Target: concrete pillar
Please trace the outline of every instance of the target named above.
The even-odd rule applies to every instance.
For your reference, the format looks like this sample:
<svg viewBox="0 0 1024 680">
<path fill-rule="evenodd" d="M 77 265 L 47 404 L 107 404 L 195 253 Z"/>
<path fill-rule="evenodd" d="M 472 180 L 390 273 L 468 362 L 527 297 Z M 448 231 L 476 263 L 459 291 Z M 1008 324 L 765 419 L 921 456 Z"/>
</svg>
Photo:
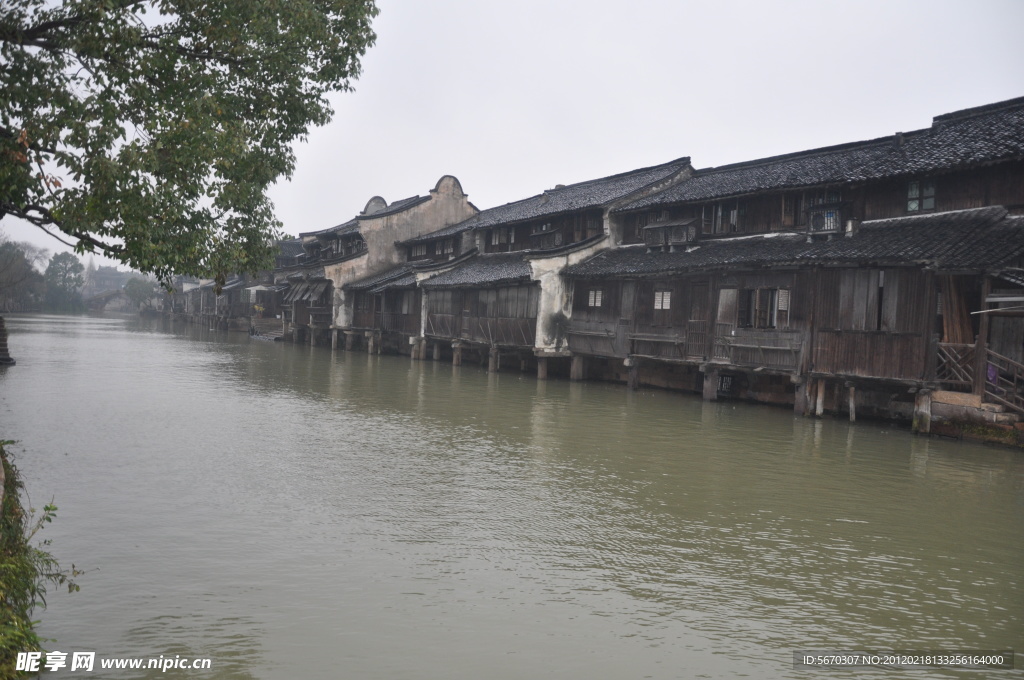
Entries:
<svg viewBox="0 0 1024 680">
<path fill-rule="evenodd" d="M 623 364 L 628 368 L 627 385 L 627 390 L 634 391 L 639 387 L 639 360 L 632 358 L 627 358 Z"/>
<path fill-rule="evenodd" d="M 355 335 L 351 333 L 345 333 L 345 351 L 352 351 L 354 347 L 355 339 Z"/>
<path fill-rule="evenodd" d="M 309 327 L 309 344 L 312 348 L 315 344 L 315 330 L 311 324 Z"/>
<path fill-rule="evenodd" d="M 856 388 L 852 385 L 848 385 L 849 395 L 849 419 L 851 423 L 856 421 Z"/>
<path fill-rule="evenodd" d="M 794 414 L 807 415 L 808 401 L 809 381 L 806 381 L 796 376 L 792 376 L 791 379 L 795 383 L 794 398 Z"/>
<path fill-rule="evenodd" d="M 432 358 L 435 362 L 441 360 L 441 344 L 435 342 L 433 345 L 433 353 Z"/>
<path fill-rule="evenodd" d="M 930 390 L 920 390 L 916 393 L 912 427 L 912 431 L 917 434 L 929 434 L 931 422 L 931 408 L 932 396 Z"/>
<path fill-rule="evenodd" d="M 332 352 L 337 350 L 338 344 L 338 329 L 331 329 L 331 346 Z"/>
<path fill-rule="evenodd" d="M 585 357 L 581 355 L 572 355 L 570 369 L 570 380 L 575 381 L 583 380 L 585 376 Z"/>
<path fill-rule="evenodd" d="M 704 367 L 704 371 L 703 391 L 702 396 L 705 401 L 716 401 L 717 399 L 719 380 L 719 370 L 714 368 Z"/>
<path fill-rule="evenodd" d="M 455 344 L 453 347 L 453 351 L 452 366 L 461 366 L 462 362 L 462 357 L 463 347 L 459 344 Z"/>
<path fill-rule="evenodd" d="M 537 360 L 537 380 L 547 380 L 548 376 L 548 359 L 544 357 L 539 357 Z"/>
<path fill-rule="evenodd" d="M 376 338 L 374 334 L 370 333 L 367 336 L 367 351 L 370 355 L 376 353 L 377 347 Z"/>
<path fill-rule="evenodd" d="M 500 368 L 500 352 L 497 347 L 492 347 L 489 352 L 488 363 L 488 372 L 497 372 Z"/>
</svg>

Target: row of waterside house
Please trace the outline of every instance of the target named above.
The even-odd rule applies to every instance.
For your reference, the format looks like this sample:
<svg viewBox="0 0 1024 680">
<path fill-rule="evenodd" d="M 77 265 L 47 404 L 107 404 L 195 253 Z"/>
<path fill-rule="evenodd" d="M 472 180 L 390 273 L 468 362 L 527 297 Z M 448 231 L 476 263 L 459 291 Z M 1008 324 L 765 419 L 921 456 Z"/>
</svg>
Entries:
<svg viewBox="0 0 1024 680">
<path fill-rule="evenodd" d="M 259 328 L 301 341 L 339 349 L 405 353 L 416 359 L 477 362 L 491 370 L 534 371 L 540 380 L 554 375 L 690 390 L 708 399 L 733 398 L 788 405 L 801 413 L 837 412 L 912 419 L 925 432 L 949 417 L 1008 425 L 1024 416 L 1024 98 L 938 116 L 926 130 L 701 170 L 688 158 L 548 190 L 528 198 L 481 211 L 470 203 L 457 178 L 444 175 L 429 194 L 389 203 L 376 196 L 350 221 L 283 243 L 272 278 L 246 288 L 250 305 L 261 295 Z"/>
</svg>

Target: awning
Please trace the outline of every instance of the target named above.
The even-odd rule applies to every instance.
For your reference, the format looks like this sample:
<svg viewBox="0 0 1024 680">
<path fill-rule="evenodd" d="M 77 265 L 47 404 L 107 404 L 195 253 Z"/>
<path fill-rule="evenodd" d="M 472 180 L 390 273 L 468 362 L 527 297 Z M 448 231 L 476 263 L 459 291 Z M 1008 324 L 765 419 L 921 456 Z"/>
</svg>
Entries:
<svg viewBox="0 0 1024 680">
<path fill-rule="evenodd" d="M 292 286 L 285 296 L 284 298 L 284 302 L 289 303 L 293 302 L 300 298 L 300 296 L 308 290 L 310 283 L 303 282 Z"/>
<path fill-rule="evenodd" d="M 319 281 L 308 285 L 307 291 L 303 294 L 302 299 L 308 301 L 313 301 L 319 299 L 322 294 L 331 283 L 331 281 Z"/>
</svg>

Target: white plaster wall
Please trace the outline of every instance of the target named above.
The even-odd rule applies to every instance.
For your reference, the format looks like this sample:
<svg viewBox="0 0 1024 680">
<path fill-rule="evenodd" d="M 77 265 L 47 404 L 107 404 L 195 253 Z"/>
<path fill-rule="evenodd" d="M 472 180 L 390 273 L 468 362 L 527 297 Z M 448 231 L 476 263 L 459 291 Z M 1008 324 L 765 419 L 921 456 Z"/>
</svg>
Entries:
<svg viewBox="0 0 1024 680">
<path fill-rule="evenodd" d="M 335 326 L 344 327 L 351 324 L 352 312 L 349 297 L 341 288 L 346 284 L 390 269 L 405 261 L 405 251 L 395 246 L 395 242 L 430 233 L 468 219 L 478 211 L 469 201 L 458 180 L 451 175 L 442 176 L 430 193 L 429 200 L 395 214 L 379 217 L 369 216 L 359 220 L 359 231 L 367 245 L 366 255 L 325 267 L 325 276 L 333 281 L 335 290 L 334 303 L 334 314 Z"/>
<path fill-rule="evenodd" d="M 560 273 L 565 267 L 577 264 L 609 246 L 609 240 L 607 236 L 587 248 L 553 257 L 530 259 L 532 279 L 540 282 L 540 298 L 538 308 L 537 331 L 534 350 L 553 351 L 557 349 L 557 329 L 554 325 L 552 316 L 560 313 L 567 318 L 571 317 L 572 307 L 569 287 Z"/>
</svg>

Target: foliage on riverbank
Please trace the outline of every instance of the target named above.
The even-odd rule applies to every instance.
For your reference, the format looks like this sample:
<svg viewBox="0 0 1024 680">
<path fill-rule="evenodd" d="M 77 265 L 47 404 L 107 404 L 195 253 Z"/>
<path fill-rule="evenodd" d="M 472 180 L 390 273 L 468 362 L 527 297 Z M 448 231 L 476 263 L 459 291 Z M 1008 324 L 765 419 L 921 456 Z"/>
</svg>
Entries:
<svg viewBox="0 0 1024 680">
<path fill-rule="evenodd" d="M 35 519 L 31 508 L 27 513 L 22 504 L 21 494 L 23 487 L 17 468 L 10 462 L 10 456 L 5 447 L 13 442 L 0 441 L 0 462 L 2 466 L 2 504 L 0 508 L 0 680 L 23 676 L 15 668 L 18 652 L 41 651 L 41 641 L 35 631 L 31 616 L 36 606 L 45 607 L 46 585 L 66 585 L 71 592 L 80 589 L 72 579 L 80 573 L 73 565 L 70 571 L 63 571 L 52 555 L 32 543 L 33 536 L 55 517 L 57 507 L 47 503 L 41 516 Z M 40 546 L 45 547 L 49 541 L 43 541 Z"/>
</svg>

